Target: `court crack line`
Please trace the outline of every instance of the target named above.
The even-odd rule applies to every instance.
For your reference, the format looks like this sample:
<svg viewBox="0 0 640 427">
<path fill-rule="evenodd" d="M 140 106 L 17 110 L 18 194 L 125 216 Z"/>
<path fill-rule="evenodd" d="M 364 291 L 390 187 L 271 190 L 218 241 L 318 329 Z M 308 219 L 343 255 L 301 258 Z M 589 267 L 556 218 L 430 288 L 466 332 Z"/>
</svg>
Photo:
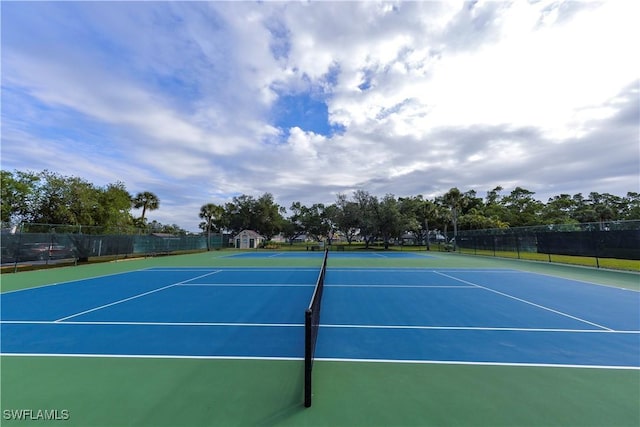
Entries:
<svg viewBox="0 0 640 427">
<path fill-rule="evenodd" d="M 604 326 L 557 310 L 516 297 L 475 283 L 446 274 L 434 270 L 435 273 L 454 280 L 471 285 L 476 286 L 482 289 L 504 296 L 508 298 L 516 300 L 542 309 L 548 311 L 585 323 L 589 324 L 608 331 L 615 331 L 612 329 Z"/>
</svg>

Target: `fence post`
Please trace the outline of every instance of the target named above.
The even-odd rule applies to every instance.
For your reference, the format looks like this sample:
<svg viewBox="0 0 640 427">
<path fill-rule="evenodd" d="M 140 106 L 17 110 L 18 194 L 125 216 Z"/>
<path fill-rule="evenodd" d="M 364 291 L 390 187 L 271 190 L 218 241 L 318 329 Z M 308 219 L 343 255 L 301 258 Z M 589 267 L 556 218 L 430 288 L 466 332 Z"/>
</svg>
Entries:
<svg viewBox="0 0 640 427">
<path fill-rule="evenodd" d="M 17 269 L 18 263 L 20 256 L 20 249 L 22 244 L 22 240 L 23 228 L 24 223 L 20 223 L 20 229 L 19 234 L 18 243 L 14 251 L 14 273 L 17 273 Z"/>
<path fill-rule="evenodd" d="M 594 247 L 594 253 L 596 262 L 596 266 L 598 269 L 600 268 L 599 261 L 598 240 L 597 235 L 598 231 L 592 231 L 591 234 L 591 240 Z M 593 237 L 596 236 L 595 238 Z"/>
</svg>

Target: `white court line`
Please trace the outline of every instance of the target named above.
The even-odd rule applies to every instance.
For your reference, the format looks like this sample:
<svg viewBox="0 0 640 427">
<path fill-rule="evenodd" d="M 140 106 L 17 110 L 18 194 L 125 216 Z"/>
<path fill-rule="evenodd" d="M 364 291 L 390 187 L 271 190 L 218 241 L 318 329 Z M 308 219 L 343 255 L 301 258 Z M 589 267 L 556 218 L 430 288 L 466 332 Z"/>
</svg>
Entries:
<svg viewBox="0 0 640 427">
<path fill-rule="evenodd" d="M 478 284 L 461 279 L 442 273 L 435 271 L 436 273 L 449 278 L 471 285 L 476 286 L 480 288 L 506 297 L 512 299 L 540 308 L 544 310 L 548 311 L 585 323 L 604 329 L 604 330 L 613 331 L 613 330 L 609 328 L 604 326 L 560 311 L 516 297 Z"/>
<path fill-rule="evenodd" d="M 555 279 L 559 279 L 568 281 L 573 282 L 591 285 L 621 290 L 625 291 L 629 291 L 637 293 L 640 293 L 640 289 L 632 289 L 623 287 L 616 285 L 598 283 L 580 279 L 569 278 L 560 276 L 556 276 L 548 273 L 544 273 L 529 271 L 523 271 L 521 272 L 533 275 L 538 275 Z M 630 271 L 615 270 L 615 273 L 638 274 Z M 589 266 L 584 268 L 590 268 Z M 575 267 L 580 267 L 579 265 Z"/>
<path fill-rule="evenodd" d="M 346 324 L 321 324 L 320 328 L 366 329 L 386 329 L 409 330 L 478 331 L 511 332 L 522 332 L 584 333 L 617 334 L 635 334 L 640 335 L 640 330 L 618 330 L 551 328 L 527 328 L 505 327 L 484 327 L 462 326 L 431 326 L 409 325 L 368 325 Z M 2 320 L 0 324 L 69 325 L 111 325 L 116 326 L 120 325 L 135 326 L 194 326 L 217 327 L 221 326 L 248 327 L 303 327 L 305 324 L 275 323 L 251 323 L 217 322 L 176 322 L 134 321 L 54 321 L 6 320 Z"/>
<path fill-rule="evenodd" d="M 389 363 L 412 364 L 426 364 L 449 365 L 466 365 L 489 366 L 524 367 L 564 368 L 577 368 L 600 369 L 638 370 L 640 370 L 640 367 L 636 366 L 597 365 L 561 364 L 529 363 L 488 362 L 460 361 L 434 360 L 407 360 L 385 359 L 359 359 L 337 358 L 319 358 L 315 357 L 314 361 L 344 362 L 367 363 Z"/>
<path fill-rule="evenodd" d="M 440 288 L 463 289 L 480 289 L 476 286 L 458 285 L 407 285 L 385 284 L 372 285 L 366 284 L 355 285 L 343 284 L 325 284 L 325 288 L 333 287 L 350 288 L 431 288 Z M 281 284 L 277 283 L 273 284 L 261 283 L 256 283 L 252 284 L 246 283 L 187 283 L 183 284 L 180 284 L 181 287 L 186 286 L 225 287 L 315 287 L 315 284 Z"/>
<path fill-rule="evenodd" d="M 272 258 L 276 257 L 281 256 L 284 254 L 282 253 L 275 253 L 273 254 L 268 256 L 267 258 Z"/>
<path fill-rule="evenodd" d="M 506 327 L 484 327 L 462 326 L 431 326 L 409 325 L 364 325 L 342 324 L 320 324 L 320 328 L 334 328 L 357 329 L 390 329 L 429 330 L 446 330 L 469 331 L 493 331 L 500 332 L 505 331 L 528 332 L 547 332 L 570 333 L 595 333 L 618 334 L 636 334 L 640 335 L 640 330 L 622 330 L 600 329 L 579 329 L 557 328 L 528 328 Z"/>
<path fill-rule="evenodd" d="M 237 356 L 187 355 L 167 355 L 145 354 L 101 354 L 79 353 L 0 353 L 0 356 L 7 357 L 67 357 L 90 358 L 104 358 L 159 359 L 196 359 L 217 360 L 273 360 L 296 361 L 304 360 L 304 357 L 271 357 L 249 356 Z"/>
<path fill-rule="evenodd" d="M 144 272 L 148 270 L 144 269 L 138 269 L 136 270 L 127 271 L 121 272 L 111 273 L 107 274 L 82 278 L 61 282 L 52 283 L 40 285 L 35 286 L 31 287 L 7 291 L 3 291 L 0 295 L 4 295 L 14 293 L 39 289 L 53 286 L 62 285 L 78 282 L 87 281 L 103 278 L 121 275 L 138 272 Z"/>
<path fill-rule="evenodd" d="M 203 267 L 168 268 L 160 267 L 156 267 L 151 270 L 139 270 L 142 271 L 165 272 L 177 272 L 192 271 L 197 272 L 204 271 L 227 272 L 301 272 L 314 272 L 318 271 L 318 268 L 301 267 L 289 267 L 285 268 L 281 267 L 245 267 L 241 268 L 233 267 L 213 267 L 209 268 Z"/>
<path fill-rule="evenodd" d="M 258 327 L 304 327 L 304 323 L 297 324 L 281 323 L 244 323 L 222 322 L 157 322 L 135 321 L 66 321 L 62 322 L 58 321 L 40 321 L 2 320 L 0 324 L 14 324 L 69 325 L 80 325 L 117 326 L 121 325 L 130 326 L 203 326 L 207 327 L 216 326 L 214 327 L 225 326 Z"/>
<path fill-rule="evenodd" d="M 358 267 L 331 267 L 330 271 L 337 272 L 352 272 L 356 273 L 361 272 L 369 272 L 378 274 L 382 272 L 412 274 L 419 274 L 441 272 L 445 272 L 454 273 L 458 272 L 483 273 L 528 273 L 516 270 L 501 269 L 497 270 L 485 269 L 441 269 L 435 270 L 431 267 L 403 267 L 397 268 L 375 267 L 362 268 Z"/>
<path fill-rule="evenodd" d="M 200 286 L 207 287 L 315 287 L 315 284 L 272 284 L 258 283 L 254 284 L 240 283 L 184 283 L 177 286 L 183 287 L 187 286 L 196 287 Z"/>
<path fill-rule="evenodd" d="M 453 365 L 493 366 L 516 367 L 566 368 L 585 369 L 633 370 L 640 370 L 640 366 L 595 365 L 563 364 L 525 363 L 491 362 L 456 361 L 438 360 L 405 360 L 383 359 L 361 359 L 339 358 L 321 358 L 315 357 L 314 361 L 338 362 L 351 363 L 376 363 Z M 270 357 L 248 356 L 234 356 L 230 355 L 222 356 L 200 355 L 160 355 L 152 354 L 148 355 L 144 354 L 93 354 L 59 353 L 0 353 L 1 357 L 67 357 L 90 358 L 168 359 L 183 360 L 181 359 L 230 360 L 257 360 L 300 361 L 305 359 L 302 357 Z"/>
<path fill-rule="evenodd" d="M 77 313 L 55 320 L 55 322 L 61 322 L 71 318 L 75 317 L 95 311 L 118 304 L 138 298 L 170 288 L 192 280 L 195 280 L 209 275 L 218 273 L 220 271 L 215 271 L 206 274 L 185 280 L 185 281 L 172 284 L 163 287 L 139 294 L 107 304 L 102 305 L 94 308 Z"/>
<path fill-rule="evenodd" d="M 478 286 L 452 285 L 431 285 L 427 284 L 423 285 L 410 285 L 388 284 L 379 284 L 375 285 L 365 284 L 358 285 L 340 284 L 325 284 L 324 288 L 333 287 L 344 287 L 367 288 L 441 288 L 464 289 L 478 289 Z"/>
</svg>

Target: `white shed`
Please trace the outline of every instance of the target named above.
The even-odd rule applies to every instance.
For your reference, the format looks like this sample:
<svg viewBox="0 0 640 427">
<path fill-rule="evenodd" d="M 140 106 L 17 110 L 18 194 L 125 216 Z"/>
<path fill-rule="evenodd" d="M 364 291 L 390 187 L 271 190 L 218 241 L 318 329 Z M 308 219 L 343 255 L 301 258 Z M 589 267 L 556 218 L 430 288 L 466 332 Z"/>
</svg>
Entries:
<svg viewBox="0 0 640 427">
<path fill-rule="evenodd" d="M 248 249 L 257 248 L 262 242 L 265 238 L 256 232 L 252 230 L 244 230 L 234 236 L 233 240 L 235 243 L 235 249 Z"/>
</svg>

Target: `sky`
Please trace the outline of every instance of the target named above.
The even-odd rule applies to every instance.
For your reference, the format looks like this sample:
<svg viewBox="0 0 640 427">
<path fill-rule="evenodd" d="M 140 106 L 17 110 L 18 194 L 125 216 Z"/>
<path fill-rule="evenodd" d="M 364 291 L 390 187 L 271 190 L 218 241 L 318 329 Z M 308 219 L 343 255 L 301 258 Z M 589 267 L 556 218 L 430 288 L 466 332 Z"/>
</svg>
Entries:
<svg viewBox="0 0 640 427">
<path fill-rule="evenodd" d="M 332 204 L 340 192 L 349 195 L 359 189 L 377 195 L 437 197 L 454 187 L 486 197 L 486 192 L 501 185 L 505 196 L 518 186 L 535 192 L 534 197 L 544 202 L 554 195 L 599 192 L 623 196 L 630 191 L 640 192 L 640 57 L 638 53 L 640 2 L 633 0 L 594 2 L 562 1 L 444 1 L 400 2 L 151 2 L 1 2 L 1 166 L 3 170 L 48 171 L 82 178 L 99 186 L 121 181 L 132 195 L 149 190 L 160 198 L 160 208 L 146 217 L 197 232 L 200 207 L 207 203 L 223 204 L 242 194 L 257 197 L 270 192 L 278 204 L 287 208 L 294 202 Z"/>
</svg>

